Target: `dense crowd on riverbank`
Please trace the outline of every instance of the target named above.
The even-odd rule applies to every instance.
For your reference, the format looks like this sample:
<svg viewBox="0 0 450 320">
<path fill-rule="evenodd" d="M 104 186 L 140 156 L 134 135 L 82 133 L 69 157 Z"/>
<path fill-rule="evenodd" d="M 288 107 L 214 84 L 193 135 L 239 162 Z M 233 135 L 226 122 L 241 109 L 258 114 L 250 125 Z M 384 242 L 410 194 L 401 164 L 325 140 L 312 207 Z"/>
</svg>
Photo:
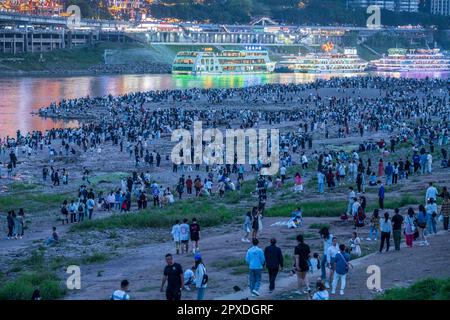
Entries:
<svg viewBox="0 0 450 320">
<path fill-rule="evenodd" d="M 302 170 L 313 170 L 318 194 L 332 192 L 337 186 L 352 185 L 346 198 L 349 207 L 340 219 L 352 219 L 356 233 L 368 219 L 373 232 L 381 233 L 380 252 L 389 241 L 388 233 L 394 235 L 392 218 L 384 207 L 385 187 L 404 181 L 410 176 L 431 176 L 436 168 L 448 169 L 448 147 L 450 99 L 450 89 L 444 80 L 389 79 L 368 77 L 323 80 L 301 85 L 267 85 L 238 89 L 199 89 L 155 91 L 127 94 L 122 96 L 90 97 L 60 101 L 40 110 L 40 116 L 82 119 L 82 127 L 70 129 L 53 129 L 45 132 L 17 133 L 15 137 L 5 137 L 0 142 L 0 157 L 9 178 L 20 171 L 20 158 L 41 155 L 51 166 L 50 172 L 39 166 L 45 184 L 49 174 L 52 186 L 59 186 L 59 180 L 69 181 L 60 159 L 68 159 L 74 155 L 87 154 L 99 159 L 107 159 L 116 153 L 128 155 L 127 161 L 133 164 L 133 172 L 108 194 L 95 193 L 90 186 L 89 164 L 79 163 L 77 169 L 82 175 L 85 184 L 61 205 L 62 223 L 74 223 L 95 217 L 95 210 L 114 210 L 124 212 L 146 209 L 148 204 L 158 207 L 168 206 L 177 201 L 193 197 L 222 197 L 227 193 L 240 190 L 245 181 L 255 178 L 253 192 L 257 202 L 246 217 L 243 242 L 249 242 L 248 235 L 252 233 L 253 246 L 246 257 L 250 267 L 250 288 L 253 295 L 259 295 L 260 270 L 265 258 L 258 249 L 258 234 L 270 189 L 281 189 L 290 177 L 295 192 L 314 192 L 305 188 L 305 177 Z M 258 173 L 266 164 L 260 161 L 254 164 L 239 164 L 235 156 L 233 163 L 215 164 L 205 161 L 201 164 L 177 164 L 170 162 L 170 134 L 177 129 L 193 130 L 194 121 L 202 121 L 205 128 L 242 129 L 266 127 L 282 128 L 279 143 L 279 170 L 275 176 L 263 176 Z M 345 273 L 335 279 L 333 271 L 345 272 L 346 247 L 340 248 L 323 230 L 325 262 L 322 257 L 321 265 L 331 270 L 323 278 L 323 288 L 330 286 L 336 291 L 337 280 L 343 281 L 342 291 L 345 287 Z M 400 229 L 407 227 L 406 221 L 410 222 L 409 236 L 419 228 L 420 219 L 428 221 L 428 233 L 434 233 L 433 223 L 438 219 L 427 190 L 427 197 L 417 215 L 408 213 L 400 224 Z M 302 238 L 297 238 L 295 271 L 299 278 L 299 292 L 309 293 L 310 286 L 306 279 L 310 254 Z M 368 217 L 365 189 L 370 186 L 378 189 L 378 213 Z M 359 146 L 349 151 L 327 147 L 327 141 L 353 137 Z M 153 176 L 154 169 L 162 167 L 176 178 L 164 187 Z M 296 228 L 301 225 L 302 213 L 300 208 L 292 216 L 291 226 Z M 406 143 L 410 149 L 409 154 L 396 156 L 397 147 Z M 288 169 L 295 165 L 302 165 L 294 176 L 289 176 Z M 326 89 L 333 89 L 326 99 L 319 92 Z M 383 133 L 388 139 L 374 139 L 370 136 Z M 170 288 L 167 298 L 180 297 Z M 175 242 L 181 242 L 180 235 L 172 230 Z M 361 241 L 357 232 L 352 240 L 352 245 Z M 441 160 L 437 165 L 433 158 L 436 150 Z M 195 260 L 197 268 L 204 256 L 197 255 Z M 173 266 L 173 259 L 167 255 L 167 265 Z M 165 147 L 155 147 L 155 143 L 165 141 Z M 438 193 L 449 202 L 444 189 Z M 444 213 L 448 229 L 448 205 Z M 328 254 L 329 243 L 333 243 L 334 251 Z M 344 258 L 332 261 L 339 252 Z M 193 161 L 194 154 L 191 150 L 181 150 L 191 155 Z M 384 159 L 394 154 L 394 162 Z M 397 249 L 398 232 L 395 232 L 395 245 Z M 397 218 L 394 231 L 399 231 Z M 206 289 L 201 282 L 196 288 Z M 271 276 L 271 287 L 276 279 Z M 198 240 L 194 247 L 198 252 Z M 311 168 L 313 161 L 317 167 Z"/>
</svg>

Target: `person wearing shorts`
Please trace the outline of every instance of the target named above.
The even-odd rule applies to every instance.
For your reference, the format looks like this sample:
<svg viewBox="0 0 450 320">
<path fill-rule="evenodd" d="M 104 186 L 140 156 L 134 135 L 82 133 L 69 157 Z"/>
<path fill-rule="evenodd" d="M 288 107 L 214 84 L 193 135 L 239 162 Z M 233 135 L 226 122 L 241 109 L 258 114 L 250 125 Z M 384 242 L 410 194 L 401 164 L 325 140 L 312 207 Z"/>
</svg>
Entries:
<svg viewBox="0 0 450 320">
<path fill-rule="evenodd" d="M 181 249 L 181 254 L 188 253 L 189 249 L 190 229 L 187 219 L 183 219 L 183 223 L 180 226 L 180 233 Z"/>
<path fill-rule="evenodd" d="M 181 226 L 179 220 L 176 220 L 174 225 L 173 225 L 171 233 L 175 244 L 176 254 L 178 254 L 180 253 L 181 241 Z"/>
<path fill-rule="evenodd" d="M 193 217 L 192 222 L 189 227 L 190 239 L 193 243 L 192 250 L 194 254 L 199 250 L 200 229 L 200 227 L 196 218 L 194 218 Z"/>
<path fill-rule="evenodd" d="M 301 289 L 304 287 L 303 293 L 309 294 L 311 290 L 310 289 L 309 282 L 307 276 L 309 269 L 308 261 L 310 257 L 311 252 L 309 246 L 304 243 L 303 235 L 298 235 L 297 238 L 298 245 L 296 246 L 294 251 L 295 261 L 295 270 L 297 275 L 298 285 L 298 289 L 297 293 L 300 294 L 302 293 Z"/>
</svg>

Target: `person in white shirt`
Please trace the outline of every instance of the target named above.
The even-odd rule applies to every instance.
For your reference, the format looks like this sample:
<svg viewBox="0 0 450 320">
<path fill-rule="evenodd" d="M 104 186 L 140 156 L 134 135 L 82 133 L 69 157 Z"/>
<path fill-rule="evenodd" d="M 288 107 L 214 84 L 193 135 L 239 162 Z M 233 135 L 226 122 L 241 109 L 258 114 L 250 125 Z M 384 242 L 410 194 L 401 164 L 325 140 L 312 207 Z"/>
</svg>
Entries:
<svg viewBox="0 0 450 320">
<path fill-rule="evenodd" d="M 284 165 L 280 168 L 280 172 L 282 183 L 284 183 L 284 181 L 286 178 L 286 170 L 287 170 L 285 166 Z"/>
<path fill-rule="evenodd" d="M 347 214 L 348 215 L 352 213 L 352 209 L 354 201 L 354 198 L 356 198 L 356 193 L 354 191 L 353 187 L 349 187 L 348 201 Z"/>
<path fill-rule="evenodd" d="M 427 165 L 428 173 L 430 173 L 431 175 L 432 171 L 432 164 L 433 158 L 430 152 L 427 156 Z"/>
<path fill-rule="evenodd" d="M 426 191 L 425 202 L 426 203 L 428 203 L 429 199 L 434 199 L 435 202 L 437 199 L 438 190 L 434 187 L 432 182 L 429 182 L 429 186 Z"/>
<path fill-rule="evenodd" d="M 357 216 L 359 208 L 361 205 L 356 197 L 354 198 L 353 199 L 352 210 L 351 212 L 354 219 Z"/>
<path fill-rule="evenodd" d="M 181 244 L 181 228 L 179 220 L 176 220 L 174 225 L 173 225 L 171 233 L 173 238 L 174 243 L 175 241 L 176 254 L 179 254 L 179 252 Z"/>
<path fill-rule="evenodd" d="M 189 247 L 190 231 L 188 221 L 187 219 L 183 219 L 183 223 L 180 226 L 180 234 L 181 248 L 181 252 L 182 254 L 190 252 L 188 251 Z"/>
<path fill-rule="evenodd" d="M 351 254 L 355 255 L 358 257 L 360 257 L 362 253 L 361 250 L 361 241 L 357 234 L 357 232 L 353 232 L 352 234 L 352 238 L 349 241 L 349 245 L 351 250 Z"/>
<path fill-rule="evenodd" d="M 107 197 L 106 199 L 108 207 L 108 210 L 114 209 L 115 200 L 115 196 L 113 191 L 111 191 L 111 192 Z"/>
<path fill-rule="evenodd" d="M 326 255 L 327 257 L 327 266 L 330 270 L 330 283 L 333 278 L 334 274 L 334 264 L 336 255 L 339 251 L 339 246 L 337 237 L 333 237 L 332 240 L 332 244 L 328 247 Z"/>
<path fill-rule="evenodd" d="M 127 293 L 129 285 L 129 283 L 127 280 L 123 280 L 121 283 L 121 289 L 117 290 L 115 290 L 111 296 L 111 300 L 130 300 L 130 296 Z"/>
</svg>

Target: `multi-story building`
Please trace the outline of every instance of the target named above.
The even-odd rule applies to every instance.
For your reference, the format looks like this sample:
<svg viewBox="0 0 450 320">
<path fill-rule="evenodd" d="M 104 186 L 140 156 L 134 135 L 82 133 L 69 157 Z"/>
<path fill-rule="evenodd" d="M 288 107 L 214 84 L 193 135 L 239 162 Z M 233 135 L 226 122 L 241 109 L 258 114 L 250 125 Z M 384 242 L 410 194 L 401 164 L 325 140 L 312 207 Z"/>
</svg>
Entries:
<svg viewBox="0 0 450 320">
<path fill-rule="evenodd" d="M 450 16 L 450 0 L 431 0 L 430 7 L 431 13 L 434 14 L 448 16 Z"/>
<path fill-rule="evenodd" d="M 371 5 L 378 5 L 381 9 L 400 12 L 418 12 L 420 0 L 347 0 L 347 7 L 357 7 L 366 8 Z"/>
</svg>

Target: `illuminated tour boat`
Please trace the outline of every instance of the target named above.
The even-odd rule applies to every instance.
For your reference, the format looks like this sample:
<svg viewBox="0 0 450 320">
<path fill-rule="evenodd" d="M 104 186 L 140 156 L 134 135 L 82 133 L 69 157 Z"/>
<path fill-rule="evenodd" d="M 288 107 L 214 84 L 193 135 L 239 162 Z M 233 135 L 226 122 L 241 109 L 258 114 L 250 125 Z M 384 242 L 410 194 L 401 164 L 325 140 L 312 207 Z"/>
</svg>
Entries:
<svg viewBox="0 0 450 320">
<path fill-rule="evenodd" d="M 336 52 L 332 43 L 327 43 L 322 46 L 323 52 L 304 55 L 293 55 L 284 57 L 284 60 L 280 61 L 278 68 L 281 71 L 287 72 L 310 73 L 357 73 L 364 72 L 369 64 L 359 57 L 355 48 L 346 48 L 343 53 Z"/>
<path fill-rule="evenodd" d="M 393 48 L 388 50 L 388 55 L 372 62 L 378 71 L 403 72 L 412 71 L 421 72 L 419 71 L 427 72 L 450 71 L 450 57 L 446 56 L 438 49 L 405 49 Z"/>
<path fill-rule="evenodd" d="M 224 74 L 245 74 L 270 73 L 274 71 L 275 67 L 275 63 L 270 61 L 268 52 L 259 46 L 250 46 L 242 50 L 224 50 L 216 53 L 212 49 L 208 48 L 203 51 L 182 51 L 177 53 L 172 65 L 172 74 L 195 75 Z"/>
</svg>

